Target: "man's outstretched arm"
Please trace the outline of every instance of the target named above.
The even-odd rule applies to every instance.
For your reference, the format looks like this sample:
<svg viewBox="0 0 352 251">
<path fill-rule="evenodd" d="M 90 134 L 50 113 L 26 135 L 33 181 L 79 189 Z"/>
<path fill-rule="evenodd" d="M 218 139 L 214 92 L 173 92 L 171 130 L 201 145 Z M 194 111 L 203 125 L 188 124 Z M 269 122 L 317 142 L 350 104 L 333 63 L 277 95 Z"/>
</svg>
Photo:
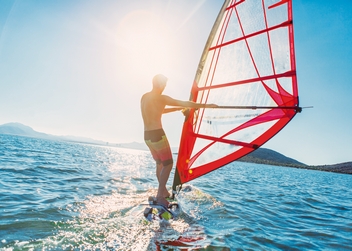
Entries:
<svg viewBox="0 0 352 251">
<path fill-rule="evenodd" d="M 195 109 L 202 108 L 215 108 L 219 106 L 215 104 L 203 104 L 190 101 L 183 101 L 171 98 L 171 97 L 164 95 L 163 94 L 163 98 L 166 105 L 172 106 L 176 106 L 186 108 L 197 108 Z"/>
<path fill-rule="evenodd" d="M 175 107 L 171 108 L 164 108 L 163 113 L 163 114 L 172 112 L 179 111 L 183 109 L 183 107 Z"/>
</svg>

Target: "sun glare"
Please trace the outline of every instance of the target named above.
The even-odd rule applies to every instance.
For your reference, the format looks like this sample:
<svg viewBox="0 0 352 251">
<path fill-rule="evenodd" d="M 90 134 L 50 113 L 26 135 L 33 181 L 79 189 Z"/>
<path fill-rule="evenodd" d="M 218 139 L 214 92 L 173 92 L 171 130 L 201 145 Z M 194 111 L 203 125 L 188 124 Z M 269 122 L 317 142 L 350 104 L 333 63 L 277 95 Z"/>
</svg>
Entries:
<svg viewBox="0 0 352 251">
<path fill-rule="evenodd" d="M 146 75 L 150 75 L 158 73 L 171 65 L 169 65 L 176 56 L 174 52 L 172 34 L 169 27 L 156 15 L 149 11 L 141 10 L 137 10 L 126 15 L 120 22 L 118 26 L 117 38 L 120 52 L 120 59 L 125 65 L 129 65 L 133 69 L 137 67 L 139 74 Z"/>
</svg>

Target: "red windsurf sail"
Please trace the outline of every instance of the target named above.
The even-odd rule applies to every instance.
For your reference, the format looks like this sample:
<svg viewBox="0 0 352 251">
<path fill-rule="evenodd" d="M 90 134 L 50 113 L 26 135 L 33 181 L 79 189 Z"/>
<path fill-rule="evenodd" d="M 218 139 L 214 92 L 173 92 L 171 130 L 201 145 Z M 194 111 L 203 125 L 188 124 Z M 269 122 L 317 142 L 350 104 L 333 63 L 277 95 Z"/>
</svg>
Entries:
<svg viewBox="0 0 352 251">
<path fill-rule="evenodd" d="M 292 14 L 292 0 L 226 0 L 216 20 L 207 42 L 199 64 L 191 91 L 190 100 L 200 103 L 216 103 L 221 107 L 214 109 L 192 109 L 186 117 L 183 128 L 176 167 L 173 190 L 179 185 L 199 177 L 242 157 L 258 148 L 277 133 L 300 111 L 298 97 L 295 62 Z"/>
</svg>

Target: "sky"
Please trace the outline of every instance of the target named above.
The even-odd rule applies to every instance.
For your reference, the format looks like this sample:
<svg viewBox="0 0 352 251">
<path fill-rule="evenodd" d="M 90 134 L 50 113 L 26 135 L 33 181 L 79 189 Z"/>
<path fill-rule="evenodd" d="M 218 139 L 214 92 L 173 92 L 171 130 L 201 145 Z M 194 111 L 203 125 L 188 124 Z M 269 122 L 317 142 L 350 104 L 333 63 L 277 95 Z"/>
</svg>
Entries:
<svg viewBox="0 0 352 251">
<path fill-rule="evenodd" d="M 130 0 L 2 0 L 0 11 L 0 124 L 18 122 L 29 126 L 38 131 L 50 134 L 83 136 L 114 143 L 143 142 L 143 125 L 139 107 L 141 95 L 151 89 L 151 79 L 155 74 L 162 73 L 170 79 L 164 93 L 177 99 L 188 100 L 190 87 L 209 32 L 222 5 L 222 1 L 206 0 Z M 325 1 L 317 0 L 293 0 L 296 62 L 300 102 L 301 106 L 315 106 L 297 115 L 285 128 L 264 146 L 307 164 L 313 165 L 332 164 L 352 161 L 352 112 L 351 103 L 352 85 L 351 81 L 352 71 L 352 0 Z M 171 145 L 178 146 L 184 117 L 181 113 L 164 114 L 163 124 Z"/>
</svg>

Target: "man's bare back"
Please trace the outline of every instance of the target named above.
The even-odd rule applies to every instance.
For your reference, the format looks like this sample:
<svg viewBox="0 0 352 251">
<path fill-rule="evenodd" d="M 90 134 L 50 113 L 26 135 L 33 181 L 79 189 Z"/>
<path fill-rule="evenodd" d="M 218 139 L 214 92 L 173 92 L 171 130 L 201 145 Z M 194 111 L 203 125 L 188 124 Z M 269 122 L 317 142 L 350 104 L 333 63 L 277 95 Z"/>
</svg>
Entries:
<svg viewBox="0 0 352 251">
<path fill-rule="evenodd" d="M 141 103 L 141 110 L 144 123 L 144 130 L 147 131 L 158 129 L 162 128 L 161 119 L 165 106 L 165 105 L 162 98 L 160 94 L 156 94 L 152 92 L 148 92 L 142 96 Z"/>
</svg>

